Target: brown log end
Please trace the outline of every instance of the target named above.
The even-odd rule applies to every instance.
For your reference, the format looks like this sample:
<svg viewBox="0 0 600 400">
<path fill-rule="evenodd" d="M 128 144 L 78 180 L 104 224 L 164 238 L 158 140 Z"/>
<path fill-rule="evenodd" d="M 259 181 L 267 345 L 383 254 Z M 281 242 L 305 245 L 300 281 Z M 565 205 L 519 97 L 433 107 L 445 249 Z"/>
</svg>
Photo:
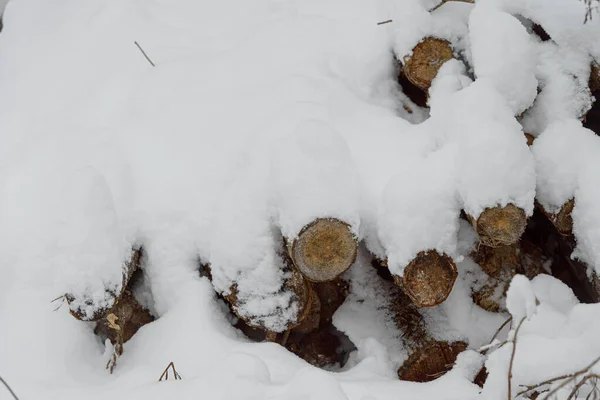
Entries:
<svg viewBox="0 0 600 400">
<path fill-rule="evenodd" d="M 314 221 L 303 228 L 298 236 L 292 243 L 290 253 L 292 259 L 297 269 L 309 280 L 315 282 L 324 282 L 333 280 L 344 272 L 355 262 L 358 249 L 358 242 L 349 225 L 337 219 L 331 218 L 322 218 Z"/>
<path fill-rule="evenodd" d="M 411 83 L 425 91 L 428 90 L 442 65 L 447 61 L 453 58 L 453 49 L 448 41 L 431 37 L 427 37 L 413 48 L 412 55 L 404 58 L 404 66 L 403 70 L 406 77 Z"/>
<path fill-rule="evenodd" d="M 589 85 L 591 92 L 594 92 L 600 90 L 600 65 L 594 62 L 593 64 L 592 62 L 590 77 L 589 81 Z"/>
<path fill-rule="evenodd" d="M 449 295 L 452 290 L 453 286 L 458 274 L 456 266 L 451 258 L 444 254 L 440 254 L 436 251 L 430 250 L 426 252 L 421 252 L 405 267 L 403 277 L 394 276 L 394 280 L 398 286 L 402 287 L 406 293 L 418 307 L 433 307 L 442 303 Z"/>
<path fill-rule="evenodd" d="M 76 307 L 71 304 L 78 300 L 75 296 L 69 293 L 64 295 L 69 307 L 69 311 L 72 316 L 81 321 L 97 321 L 107 315 L 111 309 L 118 301 L 122 297 L 131 278 L 134 273 L 140 266 L 143 254 L 143 248 L 132 249 L 130 259 L 124 262 L 122 266 L 122 288 L 120 292 L 116 292 L 111 290 L 106 290 L 106 295 L 111 301 L 103 307 L 97 306 L 90 317 L 85 310 L 80 307 Z M 83 303 L 88 306 L 92 307 L 93 303 L 91 299 L 84 299 Z"/>
<path fill-rule="evenodd" d="M 480 242 L 485 245 L 492 247 L 507 246 L 516 243 L 524 232 L 527 224 L 527 218 L 524 210 L 512 204 L 502 207 L 495 207 L 487 208 L 482 212 L 477 220 L 470 216 L 468 217 L 479 236 Z"/>
<path fill-rule="evenodd" d="M 413 352 L 398 370 L 398 375 L 401 380 L 417 382 L 429 382 L 436 379 L 452 369 L 454 363 L 458 355 L 467 348 L 467 344 L 459 341 L 450 343 L 446 342 L 432 340 Z"/>
<path fill-rule="evenodd" d="M 472 295 L 473 302 L 484 310 L 495 313 L 506 311 L 505 302 L 506 292 L 510 283 L 510 277 L 508 280 L 502 279 L 498 279 L 490 277 L 480 288 L 474 288 Z"/>
<path fill-rule="evenodd" d="M 572 216 L 572 212 L 574 208 L 575 203 L 574 199 L 571 199 L 562 206 L 558 212 L 554 213 L 550 213 L 545 210 L 540 204 L 539 207 L 543 213 L 552 223 L 556 228 L 560 234 L 564 236 L 568 236 L 572 235 L 573 223 Z"/>
<path fill-rule="evenodd" d="M 106 315 L 97 322 L 94 332 L 101 337 L 109 339 L 114 346 L 121 340 L 124 343 L 131 339 L 136 332 L 143 326 L 153 321 L 154 318 L 147 309 L 140 305 L 136 298 L 132 294 L 128 289 L 121 297 L 107 315 Z"/>
<path fill-rule="evenodd" d="M 535 137 L 529 133 L 524 133 L 525 136 L 527 141 L 527 145 L 530 147 L 532 146 L 535 140 Z"/>
</svg>

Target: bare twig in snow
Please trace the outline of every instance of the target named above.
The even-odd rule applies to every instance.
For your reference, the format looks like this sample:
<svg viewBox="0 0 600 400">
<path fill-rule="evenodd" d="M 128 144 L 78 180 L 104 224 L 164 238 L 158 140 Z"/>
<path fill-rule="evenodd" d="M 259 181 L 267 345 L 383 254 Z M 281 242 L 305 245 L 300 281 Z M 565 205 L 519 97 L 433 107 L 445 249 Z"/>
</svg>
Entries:
<svg viewBox="0 0 600 400">
<path fill-rule="evenodd" d="M 134 41 L 134 43 L 142 53 L 149 63 L 154 67 L 155 67 L 155 65 L 149 57 L 138 43 L 137 41 Z"/>
<path fill-rule="evenodd" d="M 511 356 L 508 373 L 508 400 L 511 400 L 512 380 L 512 373 L 515 355 L 516 354 L 516 350 L 518 335 L 519 331 L 525 320 L 525 317 L 523 317 L 516 328 L 513 340 L 513 346 Z"/>
<path fill-rule="evenodd" d="M 378 22 L 377 25 L 382 25 L 386 24 L 391 23 L 394 21 L 392 20 L 385 20 L 387 21 Z"/>
<path fill-rule="evenodd" d="M 15 400 L 19 400 L 18 398 L 6 381 L 0 376 L 0 382 L 6 387 L 9 392 L 13 397 Z"/>
<path fill-rule="evenodd" d="M 174 377 L 175 380 L 180 380 L 182 379 L 178 372 L 176 370 L 173 362 L 170 362 L 165 369 L 159 379 L 159 382 L 164 380 L 168 380 L 169 378 L 169 368 L 172 370 Z"/>
</svg>

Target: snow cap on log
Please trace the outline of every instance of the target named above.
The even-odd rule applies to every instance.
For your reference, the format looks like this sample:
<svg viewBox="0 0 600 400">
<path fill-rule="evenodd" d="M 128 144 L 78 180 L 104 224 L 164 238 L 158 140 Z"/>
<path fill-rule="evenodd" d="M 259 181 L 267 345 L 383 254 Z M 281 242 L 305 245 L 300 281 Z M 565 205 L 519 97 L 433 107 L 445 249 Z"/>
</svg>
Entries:
<svg viewBox="0 0 600 400">
<path fill-rule="evenodd" d="M 310 224 L 320 218 L 336 218 L 347 224 L 356 236 L 359 231 L 359 197 L 358 182 L 355 168 L 349 148 L 344 138 L 327 123 L 319 120 L 309 120 L 300 123 L 292 133 L 279 139 L 274 146 L 271 164 L 271 172 L 273 188 L 273 200 L 276 210 L 277 221 L 285 238 L 292 241 Z"/>
<path fill-rule="evenodd" d="M 335 279 L 349 268 L 355 261 L 358 249 L 358 242 L 350 227 L 345 223 L 335 218 L 319 218 L 303 228 L 297 238 L 288 243 L 288 250 L 296 268 L 309 280 L 315 282 L 326 282 Z"/>
<path fill-rule="evenodd" d="M 510 107 L 514 115 L 519 115 L 532 105 L 537 95 L 538 82 L 536 78 L 536 64 L 535 51 L 527 30 L 517 18 L 484 2 L 476 5 L 470 15 L 469 22 L 469 30 L 474 71 L 477 79 L 488 79 L 502 95 Z"/>
<path fill-rule="evenodd" d="M 231 178 L 214 212 L 213 229 L 210 246 L 210 259 L 212 283 L 216 291 L 226 296 L 234 296 L 232 303 L 236 314 L 253 326 L 258 327 L 274 332 L 282 332 L 298 322 L 306 306 L 306 300 L 303 289 L 304 279 L 298 273 L 294 274 L 286 258 L 282 237 L 278 230 L 272 226 L 270 219 L 271 213 L 269 197 L 270 161 L 266 153 L 267 144 L 263 141 L 256 140 L 251 142 L 239 158 L 239 168 L 233 170 Z"/>
</svg>

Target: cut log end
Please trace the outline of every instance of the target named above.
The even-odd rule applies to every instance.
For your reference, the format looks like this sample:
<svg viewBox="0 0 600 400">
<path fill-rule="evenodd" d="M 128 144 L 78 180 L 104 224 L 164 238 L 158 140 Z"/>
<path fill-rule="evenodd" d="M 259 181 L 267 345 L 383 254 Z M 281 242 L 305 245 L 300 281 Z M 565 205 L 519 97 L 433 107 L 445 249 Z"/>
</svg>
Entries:
<svg viewBox="0 0 600 400">
<path fill-rule="evenodd" d="M 95 305 L 92 299 L 80 299 L 69 293 L 64 295 L 69 307 L 69 311 L 72 316 L 81 321 L 97 321 L 107 315 L 111 309 L 123 295 L 126 288 L 132 276 L 138 269 L 142 261 L 143 249 L 132 249 L 129 260 L 125 261 L 122 266 L 122 284 L 120 292 L 107 289 L 105 295 L 108 301 L 104 302 L 102 306 Z"/>
<path fill-rule="evenodd" d="M 572 212 L 574 208 L 575 203 L 574 199 L 569 199 L 560 209 L 557 213 L 548 213 L 540 204 L 540 208 L 543 213 L 552 223 L 556 228 L 560 234 L 564 236 L 568 236 L 572 235 L 573 223 L 572 216 Z"/>
<path fill-rule="evenodd" d="M 458 355 L 467 348 L 467 344 L 463 342 L 453 342 L 451 343 L 432 340 L 414 352 L 409 357 L 398 370 L 398 375 L 401 380 L 417 382 L 428 382 L 436 379 L 441 376 L 452 368 Z"/>
<path fill-rule="evenodd" d="M 477 220 L 469 216 L 469 219 L 479 236 L 480 242 L 484 245 L 491 247 L 508 246 L 517 242 L 525 230 L 527 222 L 527 218 L 524 210 L 512 204 L 502 207 L 494 207 L 485 209 L 481 214 Z"/>
<path fill-rule="evenodd" d="M 358 242 L 349 225 L 337 219 L 329 218 L 316 220 L 303 228 L 298 237 L 294 240 L 290 251 L 293 262 L 299 271 L 309 280 L 315 282 L 324 282 L 333 280 L 344 272 L 355 262 L 358 249 Z"/>
<path fill-rule="evenodd" d="M 411 56 L 405 57 L 403 70 L 406 77 L 411 83 L 425 91 L 428 90 L 442 65 L 447 61 L 453 58 L 453 49 L 448 41 L 431 37 L 426 38 L 415 47 Z"/>
<path fill-rule="evenodd" d="M 415 259 L 405 267 L 403 277 L 394 276 L 394 280 L 398 286 L 401 286 L 417 307 L 433 307 L 442 303 L 449 295 L 452 290 L 453 286 L 458 274 L 456 266 L 451 258 L 444 254 L 440 254 L 436 251 L 420 252 Z"/>
<path fill-rule="evenodd" d="M 530 148 L 532 146 L 535 140 L 535 137 L 529 133 L 524 133 L 524 134 L 526 138 L 527 144 Z"/>
</svg>

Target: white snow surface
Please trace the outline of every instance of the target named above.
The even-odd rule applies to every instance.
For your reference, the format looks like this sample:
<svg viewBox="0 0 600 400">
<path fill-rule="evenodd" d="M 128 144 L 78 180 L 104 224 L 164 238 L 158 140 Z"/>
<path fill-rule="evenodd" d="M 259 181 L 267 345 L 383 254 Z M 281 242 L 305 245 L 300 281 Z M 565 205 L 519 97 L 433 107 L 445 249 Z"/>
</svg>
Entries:
<svg viewBox="0 0 600 400">
<path fill-rule="evenodd" d="M 309 221 L 320 216 L 335 216 L 349 223 L 371 252 L 390 259 L 390 269 L 397 274 L 417 251 L 434 248 L 451 254 L 459 264 L 460 276 L 447 302 L 424 313 L 435 337 L 453 339 L 468 337 L 473 349 L 485 344 L 505 316 L 486 313 L 471 303 L 468 283 L 482 271 L 466 255 L 476 240 L 472 229 L 457 219 L 461 209 L 476 217 L 487 207 L 515 203 L 531 215 L 535 191 L 545 205 L 557 207 L 572 194 L 578 198 L 574 218 L 579 257 L 597 267 L 600 259 L 599 200 L 597 140 L 569 119 L 587 104 L 584 95 L 551 122 L 543 118 L 569 101 L 551 93 L 580 93 L 582 83 L 554 83 L 555 76 L 586 70 L 587 60 L 600 59 L 599 19 L 582 26 L 583 5 L 574 0 L 527 0 L 482 0 L 476 4 L 447 4 L 429 14 L 436 1 L 284 0 L 158 0 L 11 0 L 5 9 L 0 44 L 0 372 L 22 399 L 196 399 L 200 396 L 217 399 L 504 399 L 510 344 L 492 353 L 486 362 L 490 376 L 483 391 L 471 382 L 484 359 L 472 350 L 461 355 L 452 371 L 429 385 L 397 381 L 394 370 L 404 356 L 381 312 L 375 276 L 361 257 L 347 274 L 363 283 L 334 318 L 339 328 L 348 331 L 358 348 L 343 372 L 318 371 L 274 343 L 252 343 L 232 327 L 213 290 L 227 294 L 237 284 L 240 314 L 280 331 L 296 316 L 297 306 L 282 286 L 285 279 L 279 255 L 283 235 L 293 237 Z M 600 306 L 578 304 L 565 286 L 551 278 L 537 278 L 529 285 L 540 304 L 523 327 L 514 370 L 514 388 L 575 370 L 600 353 Z M 133 247 L 143 245 L 146 255 L 145 274 L 157 320 L 141 329 L 127 344 L 113 376 L 104 370 L 110 351 L 93 333 L 93 324 L 78 321 L 52 300 L 69 292 L 96 308 L 111 303 L 102 288 L 121 289 L 121 267 Z M 406 100 L 398 91 L 394 53 L 401 58 L 427 34 L 448 39 L 470 68 L 455 60 L 447 63 L 430 90 L 430 113 L 399 111 Z M 530 117 L 540 137 L 530 153 L 515 114 L 529 105 L 534 81 L 539 81 L 548 97 Z M 559 49 L 529 41 L 508 12 L 544 23 Z M 509 45 L 491 27 L 508 28 L 518 50 L 496 65 L 489 58 Z M 547 176 L 544 162 L 568 150 L 564 171 Z M 176 382 L 155 382 L 171 360 L 185 380 Z M 563 47 L 578 49 L 570 64 L 557 71 L 549 64 L 569 53 Z M 521 69 L 514 67 L 516 58 L 537 47 L 538 53 Z M 198 262 L 210 263 L 214 284 L 198 275 Z M 499 47 L 485 50 L 478 36 L 487 34 Z M 563 126 L 578 140 L 565 149 Z M 134 43 L 138 42 L 155 65 L 151 65 Z M 394 23 L 378 27 L 377 22 L 392 18 Z"/>
</svg>

